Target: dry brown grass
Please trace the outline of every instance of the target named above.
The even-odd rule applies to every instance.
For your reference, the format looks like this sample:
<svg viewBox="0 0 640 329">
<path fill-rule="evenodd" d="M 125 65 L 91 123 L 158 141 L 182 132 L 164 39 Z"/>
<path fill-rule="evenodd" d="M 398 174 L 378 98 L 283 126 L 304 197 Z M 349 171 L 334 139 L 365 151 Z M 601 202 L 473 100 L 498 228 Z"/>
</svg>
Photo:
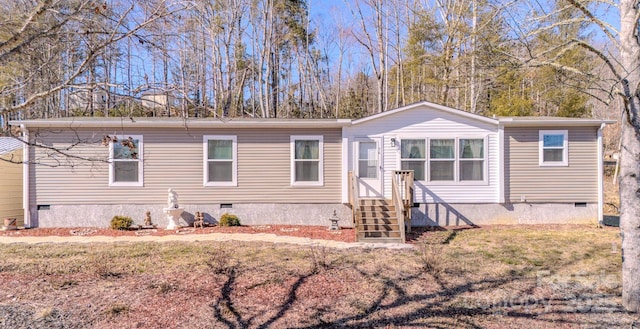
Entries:
<svg viewBox="0 0 640 329">
<path fill-rule="evenodd" d="M 598 229 L 585 226 L 505 226 L 425 233 L 413 250 L 398 251 L 381 249 L 344 251 L 325 248 L 238 242 L 210 243 L 163 243 L 22 245 L 14 244 L 0 247 L 0 327 L 29 328 L 322 328 L 328 327 L 369 328 L 457 327 L 468 328 L 630 327 L 637 317 L 624 313 L 620 306 L 620 253 L 612 253 L 611 242 L 619 243 L 618 230 L 611 228 Z"/>
</svg>

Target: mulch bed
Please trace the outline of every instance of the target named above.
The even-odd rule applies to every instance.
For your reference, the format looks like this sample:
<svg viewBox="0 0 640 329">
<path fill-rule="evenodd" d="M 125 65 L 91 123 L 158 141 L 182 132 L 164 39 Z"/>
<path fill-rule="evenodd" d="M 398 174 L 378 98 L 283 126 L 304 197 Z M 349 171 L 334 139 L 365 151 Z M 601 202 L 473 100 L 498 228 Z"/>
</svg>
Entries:
<svg viewBox="0 0 640 329">
<path fill-rule="evenodd" d="M 156 236 L 194 234 L 227 233 L 243 233 L 254 234 L 265 233 L 285 236 L 304 237 L 314 239 L 332 240 L 346 242 L 355 242 L 355 231 L 351 228 L 343 228 L 339 231 L 330 231 L 327 226 L 302 226 L 280 225 L 258 225 L 255 226 L 221 227 L 217 226 L 201 228 L 186 227 L 177 229 L 167 230 L 163 228 L 134 230 L 116 230 L 108 228 L 85 227 L 63 228 L 35 228 L 0 231 L 0 236 L 115 236 Z"/>
</svg>

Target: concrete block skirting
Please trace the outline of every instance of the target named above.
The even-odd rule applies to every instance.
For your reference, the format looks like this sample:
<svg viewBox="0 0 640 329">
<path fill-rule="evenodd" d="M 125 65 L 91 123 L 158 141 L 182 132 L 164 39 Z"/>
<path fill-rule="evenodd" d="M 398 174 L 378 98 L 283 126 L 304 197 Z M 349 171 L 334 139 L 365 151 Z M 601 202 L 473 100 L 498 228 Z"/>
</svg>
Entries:
<svg viewBox="0 0 640 329">
<path fill-rule="evenodd" d="M 597 203 L 577 204 L 572 203 L 540 204 L 527 203 L 509 204 L 421 204 L 417 207 L 412 208 L 412 226 L 450 226 L 508 224 L 580 224 L 597 223 Z M 204 212 L 206 223 L 217 223 L 220 216 L 226 212 L 237 215 L 243 225 L 264 225 L 269 224 L 292 225 L 311 225 L 330 226 L 330 219 L 335 209 L 340 220 L 339 225 L 343 227 L 352 227 L 350 207 L 343 204 L 234 204 L 229 208 L 224 208 L 220 204 L 202 205 L 179 204 L 186 209 L 180 220 L 180 225 L 192 225 L 196 211 Z M 162 228 L 167 226 L 168 220 L 162 209 L 167 205 L 157 204 L 155 205 L 50 205 L 49 209 L 44 209 L 32 211 L 31 227 L 108 227 L 111 219 L 114 215 L 123 215 L 132 217 L 135 224 L 142 224 L 146 210 L 151 211 L 152 222 Z"/>
<path fill-rule="evenodd" d="M 230 208 L 224 208 L 230 205 L 211 204 L 205 205 L 193 205 L 180 203 L 180 207 L 185 208 L 180 220 L 180 225 L 192 225 L 196 211 L 204 212 L 204 219 L 206 223 L 217 223 L 221 215 L 225 213 L 233 214 L 238 216 L 242 225 L 258 225 L 269 224 L 292 225 L 316 225 L 328 227 L 331 223 L 329 219 L 335 210 L 340 219 L 339 225 L 345 227 L 352 227 L 351 209 L 347 205 L 339 204 L 232 204 Z M 135 224 L 143 224 L 145 212 L 150 210 L 152 222 L 162 229 L 168 225 L 167 217 L 162 210 L 167 204 L 156 204 L 152 205 L 49 205 L 49 209 L 32 210 L 31 227 L 109 227 L 111 218 L 116 215 L 122 215 L 131 217 Z"/>
<path fill-rule="evenodd" d="M 421 204 L 417 207 L 412 208 L 412 226 L 453 226 L 476 225 L 507 224 L 585 224 L 598 222 L 598 203 L 543 203 L 491 204 Z"/>
</svg>

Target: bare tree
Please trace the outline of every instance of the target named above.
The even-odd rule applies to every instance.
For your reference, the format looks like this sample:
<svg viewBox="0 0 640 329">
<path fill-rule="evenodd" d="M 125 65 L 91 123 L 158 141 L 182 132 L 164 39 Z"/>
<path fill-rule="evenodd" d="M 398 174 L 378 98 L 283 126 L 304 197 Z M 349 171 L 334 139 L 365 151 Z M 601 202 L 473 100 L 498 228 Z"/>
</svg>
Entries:
<svg viewBox="0 0 640 329">
<path fill-rule="evenodd" d="M 525 58 L 528 65 L 538 67 L 547 66 L 592 82 L 591 87 L 581 90 L 605 104 L 622 104 L 621 108 L 610 108 L 612 112 L 619 115 L 622 127 L 620 171 L 620 226 L 623 236 L 623 261 L 622 265 L 623 285 L 623 305 L 628 311 L 640 312 L 640 281 L 636 278 L 640 268 L 640 161 L 638 157 L 640 150 L 640 38 L 638 31 L 640 20 L 640 5 L 637 0 L 621 0 L 616 3 L 601 1 L 564 0 L 553 3 L 548 8 L 543 6 L 545 2 L 537 2 L 535 7 L 530 10 L 537 14 L 529 20 L 534 23 L 530 31 L 519 26 L 512 30 L 520 35 L 520 40 L 527 52 Z M 545 48 L 540 43 L 533 45 L 531 36 L 577 23 L 594 26 L 603 38 L 598 43 L 581 36 L 565 38 L 562 43 Z M 586 49 L 609 70 L 610 74 L 597 74 L 586 72 L 579 67 L 559 60 L 561 55 L 573 49 Z M 620 29 L 618 30 L 608 23 L 604 14 L 615 9 L 619 10 L 620 20 Z M 567 10 L 578 12 L 579 15 L 558 15 Z M 523 7 L 513 7 L 511 14 L 516 18 L 518 9 L 522 12 Z M 545 20 L 553 14 L 564 19 Z M 618 96 L 623 102 L 612 102 Z M 602 77 L 612 77 L 605 81 Z"/>
<path fill-rule="evenodd" d="M 0 25 L 0 34 L 6 36 L 0 40 L 0 62 L 5 69 L 11 67 L 16 78 L 0 86 L 0 96 L 19 92 L 20 96 L 0 109 L 2 116 L 19 111 L 31 111 L 34 116 L 42 112 L 42 102 L 46 100 L 58 99 L 65 90 L 75 87 L 88 88 L 93 91 L 98 83 L 94 78 L 89 78 L 89 83 L 80 83 L 80 79 L 87 76 L 95 76 L 96 63 L 119 43 L 135 37 L 145 28 L 155 22 L 172 15 L 186 8 L 188 4 L 182 2 L 144 1 L 146 10 L 141 10 L 136 0 L 115 0 L 107 2 L 97 2 L 89 0 L 70 1 L 66 0 L 48 0 L 32 1 L 20 0 L 13 2 L 3 2 L 3 12 L 9 17 L 8 24 Z M 36 67 L 23 65 L 25 58 L 29 58 L 32 48 L 44 45 L 54 45 L 69 51 L 64 52 L 52 51 L 50 56 L 39 56 L 41 63 Z M 56 67 L 60 61 L 67 64 L 64 68 L 64 73 L 55 79 L 38 79 L 44 72 L 43 67 Z M 102 68 L 102 79 L 106 79 L 111 68 L 104 64 Z M 69 59 L 61 59 L 52 55 L 61 53 Z M 60 103 L 54 105 L 60 110 Z M 28 84 L 32 88 L 23 88 Z M 18 14 L 25 11 L 26 15 Z"/>
</svg>

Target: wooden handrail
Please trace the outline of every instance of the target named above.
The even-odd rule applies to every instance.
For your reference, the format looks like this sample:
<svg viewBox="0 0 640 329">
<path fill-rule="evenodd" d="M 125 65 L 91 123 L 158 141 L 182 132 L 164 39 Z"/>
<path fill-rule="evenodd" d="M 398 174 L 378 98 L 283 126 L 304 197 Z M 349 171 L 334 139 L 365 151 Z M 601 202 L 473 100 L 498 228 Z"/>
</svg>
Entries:
<svg viewBox="0 0 640 329">
<path fill-rule="evenodd" d="M 399 196 L 402 200 L 402 207 L 404 211 L 404 219 L 407 223 L 407 232 L 411 232 L 411 209 L 413 205 L 414 195 L 414 170 L 395 170 L 392 181 L 398 185 L 399 192 Z M 402 184 L 398 183 L 402 181 Z"/>
<path fill-rule="evenodd" d="M 359 210 L 360 207 L 359 190 L 357 178 L 352 171 L 348 171 L 348 182 L 349 188 L 348 186 L 349 202 L 351 207 L 352 213 L 352 219 L 357 235 L 357 225 L 359 217 L 361 214 Z"/>
<path fill-rule="evenodd" d="M 405 236 L 405 223 L 404 206 L 402 200 L 402 196 L 400 188 L 400 184 L 398 184 L 398 180 L 399 176 L 395 174 L 392 178 L 392 201 L 395 207 L 400 233 L 401 239 L 404 243 L 406 241 Z"/>
</svg>

